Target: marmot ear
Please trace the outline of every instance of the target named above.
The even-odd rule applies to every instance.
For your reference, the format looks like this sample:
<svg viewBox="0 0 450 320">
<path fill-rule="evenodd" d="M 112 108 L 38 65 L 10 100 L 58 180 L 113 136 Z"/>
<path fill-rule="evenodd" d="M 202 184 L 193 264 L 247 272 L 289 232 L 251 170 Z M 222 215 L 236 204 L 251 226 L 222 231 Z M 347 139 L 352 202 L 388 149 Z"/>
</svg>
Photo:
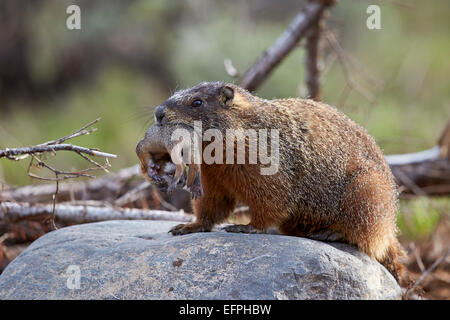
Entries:
<svg viewBox="0 0 450 320">
<path fill-rule="evenodd" d="M 228 86 L 225 86 L 221 88 L 221 99 L 224 105 L 225 105 L 230 107 L 234 97 L 234 90 L 232 87 Z"/>
</svg>

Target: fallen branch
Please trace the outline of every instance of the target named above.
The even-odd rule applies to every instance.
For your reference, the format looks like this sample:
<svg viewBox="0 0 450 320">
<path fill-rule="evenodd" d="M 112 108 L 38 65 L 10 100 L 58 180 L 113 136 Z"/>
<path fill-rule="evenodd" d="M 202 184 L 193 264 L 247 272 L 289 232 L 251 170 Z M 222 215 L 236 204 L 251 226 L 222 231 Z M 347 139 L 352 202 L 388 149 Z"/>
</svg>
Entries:
<svg viewBox="0 0 450 320">
<path fill-rule="evenodd" d="M 441 146 L 436 146 L 427 150 L 414 153 L 394 155 L 386 155 L 385 158 L 390 166 L 395 166 L 408 165 L 427 161 L 431 161 L 439 159 L 441 154 Z"/>
<path fill-rule="evenodd" d="M 145 197 L 150 193 L 158 202 L 164 208 L 171 211 L 177 211 L 178 209 L 163 199 L 156 187 L 151 184 L 147 181 L 144 181 L 136 187 L 126 193 L 119 198 L 114 201 L 114 205 L 118 206 L 120 207 L 133 202 L 143 197 Z"/>
<path fill-rule="evenodd" d="M 398 155 L 389 155 L 385 157 L 398 184 L 406 187 L 406 191 L 411 192 L 417 195 L 428 195 L 432 194 L 441 195 L 450 193 L 450 156 L 449 152 L 450 140 L 450 120 L 439 139 L 438 145 L 430 149 L 423 151 L 414 153 Z"/>
<path fill-rule="evenodd" d="M 171 221 L 190 222 L 194 220 L 194 215 L 185 214 L 183 211 L 172 212 L 174 211 L 150 210 L 134 209 L 126 208 L 104 207 L 99 207 L 76 205 L 66 205 L 60 204 L 55 206 L 54 214 L 56 221 L 67 223 L 74 223 L 78 224 L 83 223 L 111 220 L 160 220 Z M 0 205 L 0 220 L 6 222 L 13 223 L 24 220 L 42 221 L 51 217 L 53 210 L 53 205 L 8 202 L 2 202 Z"/>
<path fill-rule="evenodd" d="M 144 180 L 141 176 L 139 166 L 135 165 L 121 170 L 117 173 L 106 175 L 95 179 L 84 181 L 80 181 L 68 183 L 60 183 L 57 197 L 58 201 L 83 200 L 99 200 L 106 201 L 113 203 L 127 186 L 128 182 L 135 178 Z M 14 201 L 35 203 L 51 201 L 55 190 L 54 184 L 43 184 L 41 185 L 33 185 L 12 189 L 7 189 L 0 192 L 0 200 L 5 201 Z"/>
<path fill-rule="evenodd" d="M 144 196 L 146 192 L 150 189 L 152 185 L 147 181 L 145 181 L 140 184 L 127 192 L 114 201 L 114 205 L 121 207 L 125 205 L 133 202 Z"/>
<path fill-rule="evenodd" d="M 428 160 L 421 162 L 414 162 L 409 164 L 399 165 L 391 165 L 391 170 L 399 185 L 402 185 L 408 189 L 405 191 L 411 191 L 417 195 L 428 195 L 432 194 L 441 195 L 450 193 L 450 161 L 446 157 L 433 160 Z"/>
</svg>

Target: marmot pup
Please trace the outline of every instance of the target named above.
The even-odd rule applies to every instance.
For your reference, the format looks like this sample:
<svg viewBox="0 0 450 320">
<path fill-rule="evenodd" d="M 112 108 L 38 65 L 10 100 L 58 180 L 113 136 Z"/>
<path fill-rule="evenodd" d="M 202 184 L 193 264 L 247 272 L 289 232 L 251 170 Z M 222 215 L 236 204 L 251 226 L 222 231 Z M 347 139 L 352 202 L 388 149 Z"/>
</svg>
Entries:
<svg viewBox="0 0 450 320">
<path fill-rule="evenodd" d="M 141 172 L 144 177 L 151 182 L 161 185 L 162 183 L 167 184 L 167 192 L 170 193 L 179 185 L 184 185 L 184 176 L 186 165 L 182 160 L 182 155 L 180 153 L 183 147 L 180 143 L 186 143 L 187 140 L 172 140 L 172 134 L 177 127 L 168 125 L 164 126 L 156 124 L 148 129 L 143 139 L 136 145 L 136 152 L 140 161 Z M 192 162 L 189 168 L 187 178 L 187 186 L 190 190 L 192 194 L 192 198 L 197 199 L 203 195 L 203 191 L 200 178 L 200 167 Z M 175 164 L 171 162 L 176 160 Z"/>
</svg>

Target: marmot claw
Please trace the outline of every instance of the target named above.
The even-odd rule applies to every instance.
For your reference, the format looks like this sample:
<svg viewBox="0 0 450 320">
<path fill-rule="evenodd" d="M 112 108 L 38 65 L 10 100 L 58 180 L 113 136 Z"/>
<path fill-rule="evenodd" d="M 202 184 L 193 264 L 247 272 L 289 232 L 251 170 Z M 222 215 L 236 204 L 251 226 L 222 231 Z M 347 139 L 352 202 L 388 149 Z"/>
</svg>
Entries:
<svg viewBox="0 0 450 320">
<path fill-rule="evenodd" d="M 241 224 L 236 224 L 238 225 L 232 225 L 221 228 L 227 232 L 238 233 L 256 234 L 257 233 L 264 233 L 264 231 L 259 230 L 249 224 L 245 225 Z"/>
</svg>

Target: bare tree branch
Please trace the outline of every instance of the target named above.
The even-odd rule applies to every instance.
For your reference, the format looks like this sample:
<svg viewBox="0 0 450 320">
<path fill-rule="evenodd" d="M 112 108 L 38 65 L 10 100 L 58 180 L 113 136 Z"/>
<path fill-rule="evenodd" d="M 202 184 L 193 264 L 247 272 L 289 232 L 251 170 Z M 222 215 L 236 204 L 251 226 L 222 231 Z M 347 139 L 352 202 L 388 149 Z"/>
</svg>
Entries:
<svg viewBox="0 0 450 320">
<path fill-rule="evenodd" d="M 95 128 L 87 129 L 99 121 L 101 119 L 99 118 L 87 124 L 80 129 L 71 134 L 58 139 L 49 141 L 35 146 L 19 148 L 0 150 L 0 158 L 5 157 L 11 160 L 21 160 L 31 155 L 31 160 L 28 169 L 28 175 L 33 178 L 54 181 L 60 179 L 69 179 L 79 177 L 95 177 L 87 174 L 85 172 L 100 169 L 109 172 L 106 168 L 110 166 L 108 158 L 116 158 L 116 155 L 102 152 L 97 149 L 91 148 L 86 148 L 64 143 L 63 142 L 76 137 L 89 134 L 97 130 Z M 47 164 L 41 159 L 37 157 L 44 153 L 54 153 L 61 150 L 74 151 L 84 159 L 93 164 L 96 168 L 90 168 L 75 172 L 62 171 L 54 168 Z M 31 173 L 31 169 L 34 165 L 33 161 L 37 162 L 38 167 L 44 167 L 53 172 L 56 176 L 56 178 L 44 178 Z M 106 158 L 106 165 L 102 165 L 85 155 L 88 155 Z"/>
<path fill-rule="evenodd" d="M 11 160 L 22 160 L 29 156 L 32 156 L 28 167 L 27 172 L 30 177 L 36 179 L 56 182 L 56 187 L 52 197 L 53 205 L 53 209 L 51 217 L 50 216 L 54 228 L 57 229 L 54 221 L 57 196 L 59 189 L 59 181 L 62 180 L 83 177 L 95 178 L 91 175 L 85 173 L 89 171 L 101 169 L 107 172 L 109 172 L 106 168 L 110 166 L 108 158 L 116 158 L 117 155 L 101 152 L 97 149 L 91 149 L 62 143 L 68 140 L 76 137 L 89 134 L 95 131 L 96 128 L 87 129 L 99 121 L 100 118 L 92 121 L 73 133 L 58 139 L 49 141 L 38 145 L 29 147 L 0 150 L 0 158 L 5 157 Z M 56 169 L 44 162 L 39 156 L 45 153 L 50 153 L 54 154 L 61 150 L 67 150 L 75 152 L 88 162 L 92 163 L 96 167 L 86 169 L 76 172 L 69 172 Z M 37 167 L 43 167 L 54 173 L 55 178 L 51 178 L 39 176 L 31 172 L 31 169 L 36 166 L 33 161 L 37 161 Z M 106 165 L 102 165 L 86 156 L 85 154 L 93 156 L 106 157 Z"/>
<path fill-rule="evenodd" d="M 272 47 L 264 51 L 264 52 L 253 66 L 245 73 L 240 81 L 240 85 L 250 91 L 254 91 L 267 77 L 271 72 L 284 58 L 298 43 L 302 37 L 304 37 L 308 29 L 322 16 L 323 10 L 334 3 L 334 1 L 318 0 L 313 1 L 308 1 L 305 7 L 292 21 L 286 30 L 275 42 Z"/>
<path fill-rule="evenodd" d="M 33 154 L 44 153 L 46 152 L 53 153 L 57 151 L 63 151 L 61 150 L 72 151 L 77 152 L 99 157 L 112 158 L 117 158 L 117 155 L 112 154 L 98 151 L 97 149 L 92 149 L 69 144 L 54 144 L 50 145 L 38 145 L 30 147 L 18 148 L 0 150 L 0 158 L 5 157 L 12 160 L 20 160 L 24 158 L 16 158 L 13 156 L 28 154 L 26 155 Z"/>
<path fill-rule="evenodd" d="M 323 17 L 324 11 L 322 11 L 318 19 L 310 27 L 307 33 L 306 38 L 306 54 L 305 58 L 306 72 L 306 83 L 308 91 L 308 98 L 316 100 L 320 100 L 320 37 L 322 29 L 323 21 Z"/>
</svg>

